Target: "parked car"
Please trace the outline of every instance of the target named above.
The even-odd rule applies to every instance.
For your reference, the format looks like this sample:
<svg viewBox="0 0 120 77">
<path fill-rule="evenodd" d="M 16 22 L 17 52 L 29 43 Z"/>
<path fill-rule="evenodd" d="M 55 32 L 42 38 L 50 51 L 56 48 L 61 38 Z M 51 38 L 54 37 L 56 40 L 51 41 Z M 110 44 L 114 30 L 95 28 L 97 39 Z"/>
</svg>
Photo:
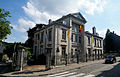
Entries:
<svg viewBox="0 0 120 77">
<path fill-rule="evenodd" d="M 116 57 L 112 55 L 108 56 L 106 56 L 105 61 L 105 63 L 115 63 L 116 61 Z"/>
</svg>

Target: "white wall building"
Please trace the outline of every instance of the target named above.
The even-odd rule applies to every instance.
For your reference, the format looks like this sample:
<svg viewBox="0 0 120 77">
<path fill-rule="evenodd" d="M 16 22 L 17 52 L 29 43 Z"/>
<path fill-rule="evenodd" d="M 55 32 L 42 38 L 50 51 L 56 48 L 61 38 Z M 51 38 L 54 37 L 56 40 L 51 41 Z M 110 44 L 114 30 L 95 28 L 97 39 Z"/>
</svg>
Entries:
<svg viewBox="0 0 120 77">
<path fill-rule="evenodd" d="M 98 60 L 103 58 L 103 38 L 97 35 L 99 34 L 96 33 L 96 29 L 97 28 L 93 27 L 93 33 L 89 33 L 87 30 L 85 33 L 85 46 L 86 56 L 86 60 L 94 60 L 98 59 Z"/>
<path fill-rule="evenodd" d="M 37 30 L 34 34 L 34 39 L 35 41 L 33 47 L 33 51 L 36 56 L 36 58 L 37 60 L 39 55 L 43 55 L 46 56 L 46 59 L 42 59 L 41 61 L 43 60 L 47 60 L 46 62 L 50 64 L 56 65 L 61 64 L 65 64 L 67 60 L 67 64 L 68 63 L 78 62 L 77 61 L 79 55 L 79 61 L 86 61 L 86 53 L 88 53 L 88 50 L 86 50 L 90 47 L 88 45 L 87 47 L 86 37 L 90 35 L 86 33 L 85 32 L 85 25 L 86 21 L 84 17 L 79 13 L 71 13 L 73 14 L 69 14 L 55 21 L 52 21 L 50 20 L 48 25 Z M 104 45 L 102 44 L 101 44 L 102 46 Z M 97 35 L 96 37 L 98 37 Z M 101 42 L 103 42 L 102 40 Z"/>
</svg>

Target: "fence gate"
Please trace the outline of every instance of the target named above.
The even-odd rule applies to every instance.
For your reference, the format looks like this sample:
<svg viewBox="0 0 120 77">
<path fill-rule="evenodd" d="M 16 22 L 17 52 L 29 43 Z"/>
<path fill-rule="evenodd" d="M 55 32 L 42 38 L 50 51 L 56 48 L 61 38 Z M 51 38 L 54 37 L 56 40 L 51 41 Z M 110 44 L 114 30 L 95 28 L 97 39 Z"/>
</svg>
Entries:
<svg viewBox="0 0 120 77">
<path fill-rule="evenodd" d="M 13 66 L 13 70 L 22 71 L 23 69 L 27 64 L 27 52 L 23 49 L 25 48 L 20 48 L 15 54 L 14 52 L 14 57 Z"/>
<path fill-rule="evenodd" d="M 79 52 L 75 52 L 75 53 L 71 55 L 71 62 L 74 63 L 79 63 L 80 61 L 80 53 Z"/>
</svg>

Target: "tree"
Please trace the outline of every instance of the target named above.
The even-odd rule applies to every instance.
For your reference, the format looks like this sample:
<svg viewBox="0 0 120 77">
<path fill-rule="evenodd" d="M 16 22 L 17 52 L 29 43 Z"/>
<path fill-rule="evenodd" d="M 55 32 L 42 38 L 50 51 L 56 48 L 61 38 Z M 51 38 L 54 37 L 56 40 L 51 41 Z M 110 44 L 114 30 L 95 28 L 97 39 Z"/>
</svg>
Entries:
<svg viewBox="0 0 120 77">
<path fill-rule="evenodd" d="M 8 55 L 8 57 L 12 57 L 14 49 L 14 43 L 7 43 L 3 45 L 6 47 L 3 52 L 5 52 L 3 53 Z"/>
<path fill-rule="evenodd" d="M 110 34 L 106 34 L 105 41 L 105 53 L 111 53 L 109 52 L 113 50 L 113 42 L 112 35 Z"/>
<path fill-rule="evenodd" d="M 11 17 L 10 14 L 10 12 L 0 8 L 0 41 L 2 41 L 2 39 L 6 39 L 7 38 L 7 34 L 11 34 L 12 25 L 11 27 L 10 25 L 10 21 L 7 20 L 7 17 Z"/>
</svg>

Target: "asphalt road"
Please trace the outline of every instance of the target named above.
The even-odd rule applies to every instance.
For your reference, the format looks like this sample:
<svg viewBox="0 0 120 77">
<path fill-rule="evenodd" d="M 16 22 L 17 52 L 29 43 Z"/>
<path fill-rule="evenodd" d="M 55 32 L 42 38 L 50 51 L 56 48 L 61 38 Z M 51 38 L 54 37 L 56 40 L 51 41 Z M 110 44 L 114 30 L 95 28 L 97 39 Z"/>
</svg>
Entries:
<svg viewBox="0 0 120 77">
<path fill-rule="evenodd" d="M 90 65 L 76 69 L 63 72 L 51 75 L 46 76 L 49 77 L 120 77 L 120 57 L 118 57 L 117 60 L 117 62 L 113 64 L 106 64 L 103 62 Z"/>
</svg>

